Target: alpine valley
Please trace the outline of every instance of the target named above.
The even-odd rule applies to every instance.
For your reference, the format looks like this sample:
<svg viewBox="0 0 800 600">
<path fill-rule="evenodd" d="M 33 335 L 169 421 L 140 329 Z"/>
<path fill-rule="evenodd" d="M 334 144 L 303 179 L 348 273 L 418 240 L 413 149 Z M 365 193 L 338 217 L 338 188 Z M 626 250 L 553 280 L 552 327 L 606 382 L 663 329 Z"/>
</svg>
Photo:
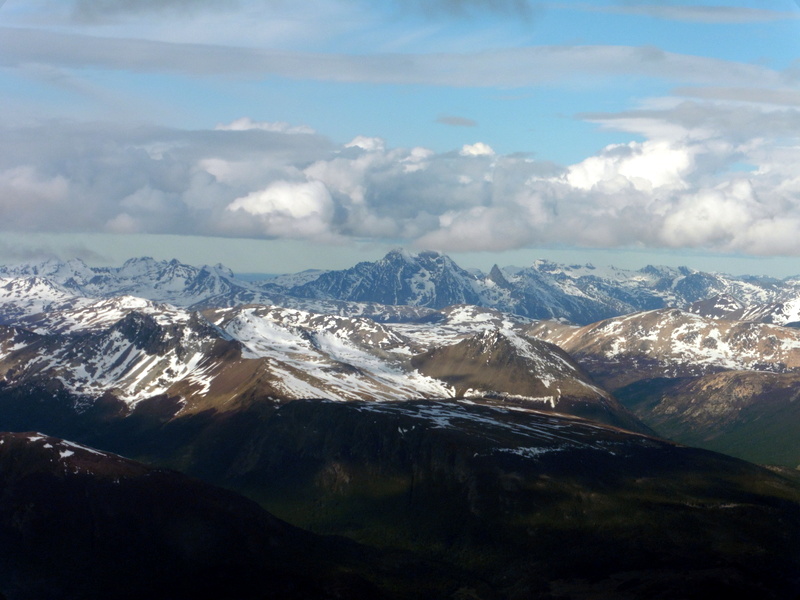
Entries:
<svg viewBox="0 0 800 600">
<path fill-rule="evenodd" d="M 90 267 L 78 260 L 0 267 L 0 432 L 0 509 L 0 598 L 180 598 L 593 599 L 696 598 L 737 593 L 775 600 L 800 596 L 800 327 L 800 279 L 737 277 L 652 266 L 637 271 L 537 262 L 526 268 L 494 267 L 487 273 L 464 269 L 440 253 L 398 251 L 343 271 L 311 271 L 256 280 L 236 277 L 229 269 L 139 258 L 118 267 Z"/>
</svg>

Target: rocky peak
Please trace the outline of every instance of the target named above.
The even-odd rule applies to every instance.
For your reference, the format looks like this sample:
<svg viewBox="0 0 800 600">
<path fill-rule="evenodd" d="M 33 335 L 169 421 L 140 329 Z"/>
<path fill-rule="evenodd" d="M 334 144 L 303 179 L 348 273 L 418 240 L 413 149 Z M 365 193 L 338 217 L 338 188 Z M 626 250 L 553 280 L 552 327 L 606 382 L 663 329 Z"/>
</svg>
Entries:
<svg viewBox="0 0 800 600">
<path fill-rule="evenodd" d="M 511 288 L 511 285 L 498 265 L 494 264 L 487 277 L 487 279 L 493 282 L 500 287 L 508 289 Z"/>
</svg>

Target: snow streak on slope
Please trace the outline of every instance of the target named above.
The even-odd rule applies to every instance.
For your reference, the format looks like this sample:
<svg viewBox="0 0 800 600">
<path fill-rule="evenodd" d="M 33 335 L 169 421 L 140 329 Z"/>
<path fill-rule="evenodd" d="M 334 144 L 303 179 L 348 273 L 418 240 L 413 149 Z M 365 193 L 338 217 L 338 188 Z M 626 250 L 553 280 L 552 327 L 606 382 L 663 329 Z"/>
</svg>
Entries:
<svg viewBox="0 0 800 600">
<path fill-rule="evenodd" d="M 108 471 L 108 465 L 113 464 L 124 468 L 124 470 L 116 470 L 113 477 L 117 480 L 124 472 L 136 473 L 145 471 L 144 467 L 113 453 L 100 451 L 93 448 L 40 433 L 16 433 L 2 432 L 0 436 L 0 446 L 17 444 L 22 443 L 35 449 L 49 459 L 42 464 L 42 468 L 67 473 L 101 474 Z"/>
<path fill-rule="evenodd" d="M 567 370 L 551 348 L 520 336 L 531 320 L 473 306 L 455 306 L 438 312 L 427 311 L 423 320 L 398 324 L 381 323 L 365 318 L 324 314 L 289 308 L 252 305 L 235 308 L 216 308 L 200 313 L 131 296 L 94 300 L 80 298 L 66 308 L 20 317 L 18 327 L 5 326 L 0 341 L 0 374 L 8 385 L 55 381 L 74 394 L 89 398 L 109 393 L 131 405 L 158 395 L 181 396 L 189 401 L 209 395 L 230 400 L 236 395 L 251 392 L 285 400 L 307 398 L 391 400 L 414 398 L 451 398 L 457 389 L 445 379 L 421 373 L 413 364 L 413 358 L 436 347 L 448 347 L 484 332 L 503 332 L 495 343 L 511 341 L 510 354 L 518 355 L 520 377 L 543 384 L 553 406 L 559 397 L 561 381 L 576 379 L 583 388 L 590 387 L 573 368 Z M 507 393 L 502 384 L 482 385 L 477 380 L 470 393 Z M 145 270 L 149 263 L 137 265 Z"/>
<path fill-rule="evenodd" d="M 424 351 L 433 346 L 453 344 L 462 339 L 483 331 L 489 330 L 516 331 L 521 333 L 527 327 L 535 322 L 531 319 L 486 308 L 470 305 L 454 305 L 441 310 L 422 322 L 392 324 L 393 329 L 413 342 L 419 351 Z"/>
<path fill-rule="evenodd" d="M 10 322 L 25 316 L 51 311 L 80 306 L 89 303 L 89 299 L 78 296 L 48 279 L 36 276 L 30 277 L 0 278 L 0 321 Z"/>
<path fill-rule="evenodd" d="M 192 379 L 198 394 L 207 389 L 209 380 L 205 377 L 206 355 L 212 349 L 219 338 L 208 324 L 201 321 L 196 316 L 173 309 L 170 314 L 161 314 L 156 318 L 146 312 L 132 310 L 108 328 L 100 330 L 90 324 L 87 332 L 73 323 L 66 334 L 39 336 L 31 339 L 29 344 L 11 348 L 0 357 L 1 370 L 6 381 L 25 380 L 57 380 L 67 389 L 76 394 L 96 397 L 108 392 L 131 404 L 147 398 L 167 393 L 176 382 Z"/>
<path fill-rule="evenodd" d="M 51 311 L 20 319 L 20 323 L 32 328 L 35 332 L 43 334 L 59 334 L 98 331 L 109 327 L 133 311 L 137 311 L 151 316 L 160 324 L 165 326 L 188 321 L 190 312 L 165 304 L 158 304 L 148 300 L 132 296 L 122 296 L 92 301 L 86 298 L 79 308 Z"/>
<path fill-rule="evenodd" d="M 597 357 L 609 361 L 617 361 L 643 359 L 653 361 L 665 367 L 694 368 L 704 372 L 712 370 L 758 370 L 783 371 L 800 367 L 800 330 L 759 323 L 717 320 L 673 309 L 665 309 L 615 318 L 581 328 L 559 327 L 544 323 L 531 326 L 530 333 L 557 344 L 577 357 Z"/>
<path fill-rule="evenodd" d="M 642 435 L 621 434 L 619 430 L 596 423 L 557 415 L 547 415 L 535 410 L 518 407 L 496 406 L 490 403 L 459 400 L 455 402 L 375 403 L 357 405 L 359 410 L 413 419 L 421 422 L 420 426 L 477 434 L 488 440 L 497 439 L 499 447 L 491 448 L 486 454 L 504 452 L 535 459 L 544 454 L 572 449 L 594 449 L 613 455 L 617 453 L 626 454 L 631 451 L 631 446 L 656 447 L 668 443 Z M 409 432 L 415 425 L 400 430 L 401 436 Z"/>
<path fill-rule="evenodd" d="M 383 400 L 419 397 L 451 397 L 454 391 L 446 384 L 422 375 L 410 368 L 408 360 L 411 353 L 407 342 L 385 326 L 366 319 L 352 319 L 330 315 L 323 315 L 282 308 L 253 307 L 211 313 L 214 323 L 243 345 L 243 357 L 253 359 L 267 359 L 271 369 L 279 376 L 276 384 L 286 396 L 298 398 L 323 397 L 340 400 L 351 400 L 368 397 Z"/>
</svg>

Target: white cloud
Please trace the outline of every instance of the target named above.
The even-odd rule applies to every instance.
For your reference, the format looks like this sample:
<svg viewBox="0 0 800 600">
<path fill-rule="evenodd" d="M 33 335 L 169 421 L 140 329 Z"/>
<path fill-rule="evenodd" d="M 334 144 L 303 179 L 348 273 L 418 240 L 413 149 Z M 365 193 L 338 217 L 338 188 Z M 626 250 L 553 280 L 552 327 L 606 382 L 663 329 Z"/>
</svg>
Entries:
<svg viewBox="0 0 800 600">
<path fill-rule="evenodd" d="M 140 233 L 140 227 L 137 221 L 127 213 L 122 213 L 106 222 L 104 229 L 108 232 L 118 234 L 129 234 Z"/>
<path fill-rule="evenodd" d="M 385 140 L 377 137 L 368 137 L 359 135 L 351 141 L 345 145 L 345 148 L 359 148 L 368 152 L 383 151 L 385 148 Z"/>
<path fill-rule="evenodd" d="M 470 145 L 464 145 L 460 151 L 461 156 L 493 156 L 495 153 L 493 149 L 488 145 L 482 142 L 478 142 Z"/>
<path fill-rule="evenodd" d="M 253 215 L 265 215 L 278 214 L 298 219 L 316 215 L 329 215 L 331 207 L 331 197 L 323 183 L 316 181 L 298 183 L 283 181 L 278 181 L 270 184 L 267 188 L 251 193 L 244 197 L 237 199 L 227 206 L 228 211 L 242 210 Z"/>
<path fill-rule="evenodd" d="M 285 122 L 274 122 L 254 121 L 248 117 L 242 117 L 228 124 L 218 124 L 214 129 L 224 131 L 240 131 L 257 130 L 293 134 L 312 134 L 316 133 L 313 129 L 307 126 L 294 126 Z"/>
<path fill-rule="evenodd" d="M 256 217 L 262 233 L 269 236 L 284 237 L 304 237 L 328 234 L 334 209 L 333 201 L 325 185 L 319 181 L 298 182 L 276 181 L 265 188 L 236 199 L 226 207 L 227 211 L 235 212 L 240 211 Z"/>
<path fill-rule="evenodd" d="M 663 219 L 662 236 L 666 245 L 673 247 L 711 247 L 734 248 L 741 245 L 739 237 L 753 223 L 764 218 L 764 207 L 757 202 L 752 185 L 745 179 L 724 184 L 714 189 L 704 189 L 682 197 Z"/>
<path fill-rule="evenodd" d="M 619 191 L 630 185 L 640 191 L 650 191 L 662 187 L 685 187 L 684 175 L 690 172 L 694 164 L 693 155 L 697 150 L 691 146 L 679 145 L 661 141 L 650 141 L 642 143 L 634 142 L 609 146 L 596 156 L 590 157 L 568 169 L 565 179 L 569 185 L 582 190 L 588 190 L 599 186 L 610 192 Z"/>
<path fill-rule="evenodd" d="M 524 157 L 496 155 L 484 142 L 441 153 L 420 147 L 393 148 L 380 138 L 361 136 L 340 146 L 317 134 L 296 134 L 291 127 L 260 127 L 247 120 L 221 130 L 189 132 L 56 122 L 25 129 L 0 129 L 0 228 L 33 231 L 101 231 L 334 240 L 354 239 L 407 244 L 449 251 L 506 250 L 550 243 L 594 247 L 693 248 L 755 254 L 779 252 L 800 255 L 800 240 L 795 236 L 800 218 L 800 116 L 792 109 L 777 111 L 748 106 L 656 101 L 651 107 L 592 119 L 645 138 L 641 141 L 612 145 L 565 168 Z"/>
<path fill-rule="evenodd" d="M 424 170 L 427 166 L 429 161 L 435 154 L 432 150 L 420 147 L 416 147 L 411 149 L 411 150 L 406 157 L 401 159 L 401 163 L 403 163 L 404 172 L 409 173 Z"/>
<path fill-rule="evenodd" d="M 60 202 L 66 201 L 68 196 L 69 182 L 65 177 L 60 175 L 49 178 L 40 174 L 34 166 L 28 164 L 12 168 L 0 173 L 0 185 L 7 190 L 11 190 L 34 201 L 36 204 Z"/>
</svg>

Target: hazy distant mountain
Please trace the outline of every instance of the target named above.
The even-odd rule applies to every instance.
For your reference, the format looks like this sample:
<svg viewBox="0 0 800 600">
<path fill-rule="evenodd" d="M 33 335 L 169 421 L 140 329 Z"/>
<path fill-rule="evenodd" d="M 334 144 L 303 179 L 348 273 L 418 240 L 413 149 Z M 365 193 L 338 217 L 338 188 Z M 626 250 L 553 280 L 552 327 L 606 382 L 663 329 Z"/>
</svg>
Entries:
<svg viewBox="0 0 800 600">
<path fill-rule="evenodd" d="M 52 260 L 37 264 L 0 267 L 0 322 L 7 322 L 22 315 L 81 306 L 93 300 L 130 296 L 186 308 L 234 307 L 249 304 L 266 304 L 336 314 L 369 316 L 381 320 L 416 319 L 429 313 L 426 309 L 369 303 L 354 303 L 335 300 L 312 300 L 285 295 L 286 290 L 273 282 L 255 283 L 237 277 L 223 265 L 195 267 L 176 261 L 157 261 L 151 258 L 128 259 L 120 268 L 106 267 L 91 268 L 78 259 L 62 262 Z M 284 277 L 279 280 L 298 282 L 298 278 Z"/>
<path fill-rule="evenodd" d="M 380 320 L 419 318 L 428 309 L 438 309 L 455 304 L 473 304 L 533 318 L 556 318 L 581 325 L 632 312 L 668 307 L 685 308 L 692 304 L 724 293 L 743 306 L 782 304 L 786 307 L 800 297 L 800 281 L 794 279 L 780 280 L 704 273 L 685 268 L 648 267 L 635 271 L 579 265 L 566 266 L 540 260 L 523 269 L 493 267 L 488 274 L 462 269 L 445 255 L 429 251 L 416 254 L 396 249 L 378 261 L 357 263 L 353 268 L 337 271 L 311 271 L 255 282 L 237 278 L 223 265 L 193 267 L 174 261 L 156 261 L 150 258 L 130 259 L 120 268 L 91 268 L 78 260 L 0 268 L 0 297 L 9 302 L 16 298 L 32 309 L 32 299 L 25 289 L 39 287 L 38 302 L 51 308 L 75 302 L 73 297 L 104 298 L 129 295 L 191 308 L 231 307 L 251 303 L 266 304 L 350 316 L 368 316 Z M 773 322 L 782 323 L 797 316 L 793 309 L 784 308 L 783 316 L 772 317 Z M 20 310 L 13 303 L 2 310 L 16 316 Z"/>
<path fill-rule="evenodd" d="M 800 295 L 800 285 L 796 280 L 779 281 L 766 278 L 736 277 L 698 272 L 682 267 L 677 269 L 649 266 L 637 271 L 579 265 L 566 266 L 540 260 L 523 269 L 494 267 L 486 274 L 464 271 L 446 256 L 433 252 L 410 253 L 396 249 L 377 262 L 363 262 L 350 269 L 325 272 L 299 285 L 292 285 L 292 280 L 287 280 L 282 287 L 287 295 L 330 300 L 366 301 L 438 308 L 457 303 L 474 304 L 539 319 L 560 319 L 579 324 L 586 324 L 628 313 L 665 307 L 685 307 L 694 302 L 724 293 L 734 296 L 745 304 L 762 303 Z"/>
</svg>

